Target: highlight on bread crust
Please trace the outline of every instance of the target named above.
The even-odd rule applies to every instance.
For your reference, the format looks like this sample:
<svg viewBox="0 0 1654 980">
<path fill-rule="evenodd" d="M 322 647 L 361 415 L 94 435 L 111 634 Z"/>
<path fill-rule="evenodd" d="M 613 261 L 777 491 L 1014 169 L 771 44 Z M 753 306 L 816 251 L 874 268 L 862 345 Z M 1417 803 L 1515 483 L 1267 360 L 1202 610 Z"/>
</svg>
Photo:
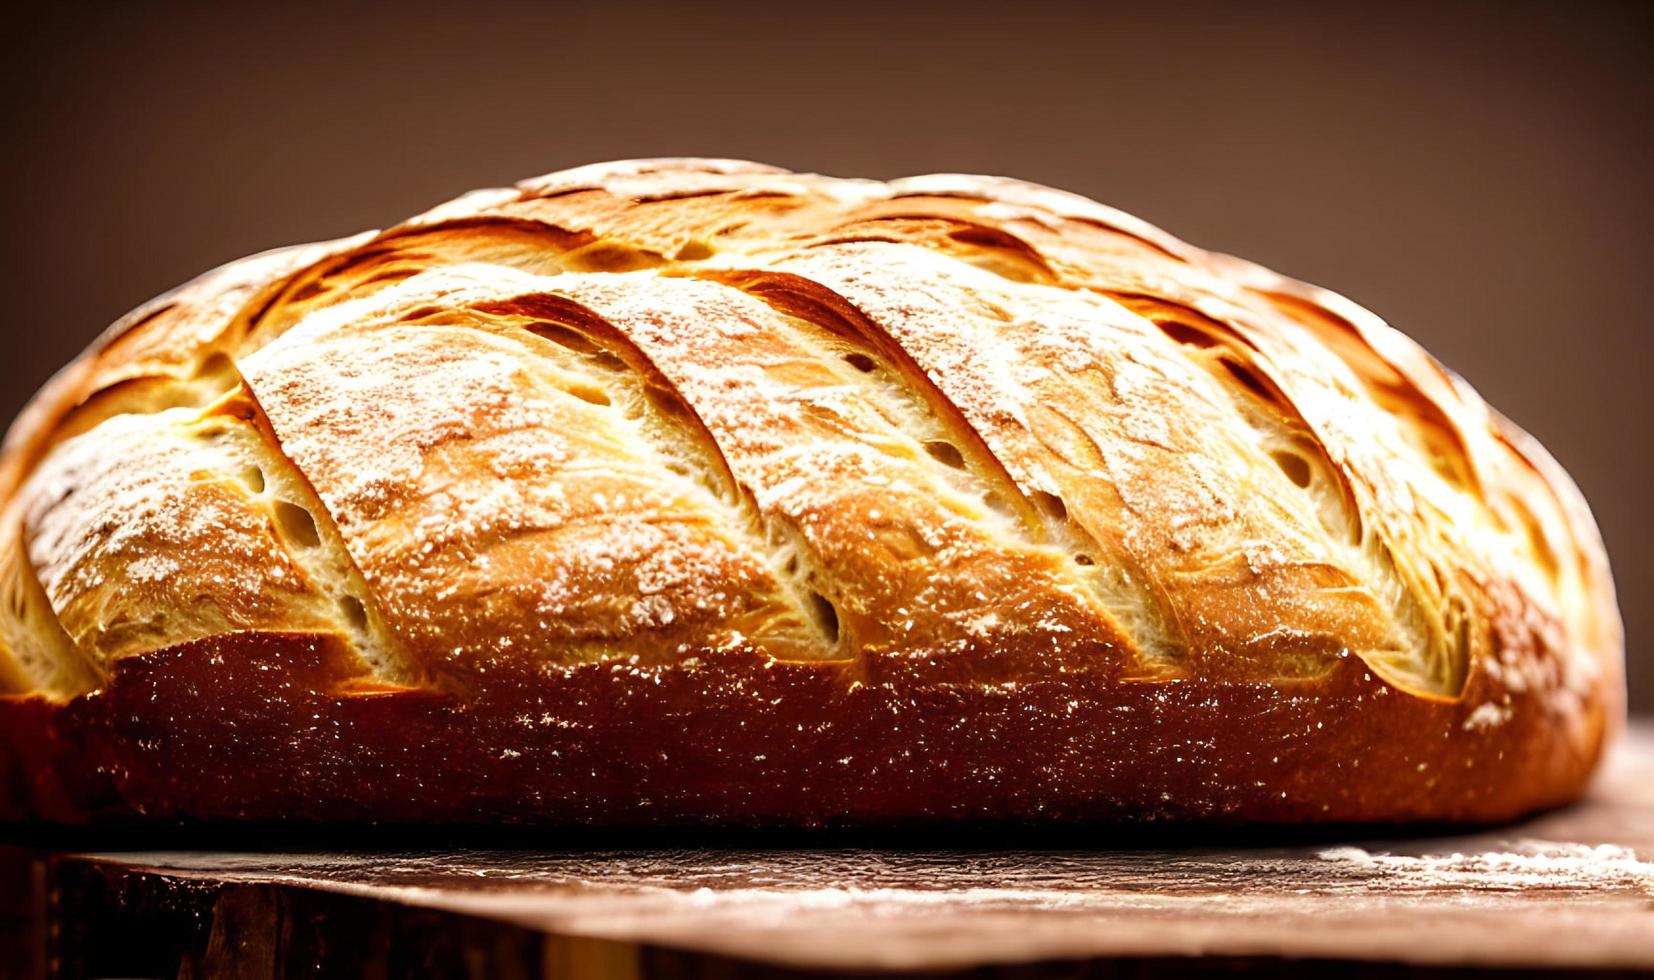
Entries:
<svg viewBox="0 0 1654 980">
<path fill-rule="evenodd" d="M 1551 457 L 1409 339 L 1343 297 L 1183 243 L 1132 217 L 1061 191 L 1005 179 L 941 174 L 880 183 L 796 174 L 738 161 L 667 159 L 595 165 L 466 195 L 387 231 L 269 253 L 214 271 L 127 316 L 45 387 L 10 429 L 0 466 L 0 813 L 13 819 L 262 819 L 571 822 L 874 823 L 932 819 L 1492 820 L 1572 798 L 1587 778 L 1622 708 L 1622 637 L 1605 555 L 1583 498 Z"/>
</svg>

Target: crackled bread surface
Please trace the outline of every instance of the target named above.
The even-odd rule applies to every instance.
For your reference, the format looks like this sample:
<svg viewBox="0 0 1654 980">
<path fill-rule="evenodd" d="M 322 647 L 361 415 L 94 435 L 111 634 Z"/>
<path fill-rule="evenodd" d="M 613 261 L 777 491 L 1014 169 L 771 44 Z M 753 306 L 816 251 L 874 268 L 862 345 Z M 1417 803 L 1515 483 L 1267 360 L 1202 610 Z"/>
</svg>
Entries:
<svg viewBox="0 0 1654 980">
<path fill-rule="evenodd" d="M 1403 335 L 1344 298 L 1182 242 L 1095 202 L 1018 181 L 944 174 L 885 182 L 833 179 L 729 161 L 652 159 L 587 167 L 464 196 L 388 231 L 270 253 L 222 268 L 132 313 L 47 386 L 11 428 L 0 467 L 0 717 L 14 816 L 803 823 L 1066 817 L 1388 820 L 1498 817 L 1569 798 L 1582 785 L 1619 710 L 1622 636 L 1603 550 L 1583 498 L 1545 452 Z"/>
</svg>

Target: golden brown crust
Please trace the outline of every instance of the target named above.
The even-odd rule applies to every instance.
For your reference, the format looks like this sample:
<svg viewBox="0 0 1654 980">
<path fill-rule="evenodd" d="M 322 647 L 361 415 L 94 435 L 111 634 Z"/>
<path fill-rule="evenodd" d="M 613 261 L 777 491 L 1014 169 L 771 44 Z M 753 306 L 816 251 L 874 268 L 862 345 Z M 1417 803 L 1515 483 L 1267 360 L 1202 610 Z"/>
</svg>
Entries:
<svg viewBox="0 0 1654 980">
<path fill-rule="evenodd" d="M 270 254 L 218 271 L 132 314 L 50 384 L 12 427 L 0 465 L 0 751 L 5 816 L 66 821 L 113 818 L 806 823 L 1109 817 L 1256 820 L 1497 819 L 1571 798 L 1583 786 L 1622 707 L 1622 637 L 1602 545 L 1580 494 L 1547 454 L 1409 340 L 1343 298 L 1185 243 L 1097 203 L 1018 181 L 942 174 L 883 183 L 794 174 L 736 161 L 657 160 L 597 165 L 463 197 L 383 233 Z"/>
</svg>

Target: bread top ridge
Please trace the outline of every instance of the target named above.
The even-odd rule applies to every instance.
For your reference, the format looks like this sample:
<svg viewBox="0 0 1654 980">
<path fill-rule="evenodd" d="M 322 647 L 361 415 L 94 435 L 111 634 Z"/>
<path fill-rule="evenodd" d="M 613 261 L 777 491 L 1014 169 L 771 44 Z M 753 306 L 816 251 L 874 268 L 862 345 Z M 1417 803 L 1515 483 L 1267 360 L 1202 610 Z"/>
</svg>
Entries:
<svg viewBox="0 0 1654 980">
<path fill-rule="evenodd" d="M 831 662 L 863 684 L 917 668 L 939 683 L 1012 684 L 1090 671 L 1118 683 L 1271 684 L 1317 678 L 1354 660 L 1404 697 L 1443 701 L 1527 691 L 1561 716 L 1600 715 L 1621 688 L 1622 633 L 1603 546 L 1582 495 L 1543 449 L 1409 339 L 1351 301 L 1244 261 L 1194 248 L 1133 217 L 1068 193 L 1010 179 L 957 175 L 850 181 L 728 160 L 652 159 L 583 167 L 461 197 L 386 231 L 267 253 L 220 268 L 133 311 L 46 385 L 11 427 L 0 463 L 0 691 L 63 700 L 99 689 L 124 660 L 226 633 L 322 633 L 347 646 L 361 683 L 469 691 L 491 672 L 539 672 L 609 660 L 664 666 L 739 647 L 782 662 Z"/>
</svg>

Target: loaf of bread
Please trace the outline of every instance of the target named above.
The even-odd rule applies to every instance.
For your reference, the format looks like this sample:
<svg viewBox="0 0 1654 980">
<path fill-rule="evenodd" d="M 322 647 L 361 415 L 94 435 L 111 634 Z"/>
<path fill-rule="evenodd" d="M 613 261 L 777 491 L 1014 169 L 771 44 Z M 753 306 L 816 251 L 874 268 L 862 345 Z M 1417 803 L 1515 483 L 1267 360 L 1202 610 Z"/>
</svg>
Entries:
<svg viewBox="0 0 1654 980">
<path fill-rule="evenodd" d="M 824 178 L 725 160 L 642 160 L 581 168 L 459 198 L 388 231 L 268 253 L 221 268 L 132 312 L 46 385 L 11 428 L 0 464 L 0 813 L 10 820 L 842 825 L 1103 819 L 1249 822 L 1495 820 L 1569 800 L 1581 791 L 1622 711 L 1622 634 L 1603 547 L 1583 498 L 1547 453 L 1416 345 L 1346 298 L 1195 247 L 1078 196 L 1007 179 L 942 174 L 886 182 Z"/>
</svg>

